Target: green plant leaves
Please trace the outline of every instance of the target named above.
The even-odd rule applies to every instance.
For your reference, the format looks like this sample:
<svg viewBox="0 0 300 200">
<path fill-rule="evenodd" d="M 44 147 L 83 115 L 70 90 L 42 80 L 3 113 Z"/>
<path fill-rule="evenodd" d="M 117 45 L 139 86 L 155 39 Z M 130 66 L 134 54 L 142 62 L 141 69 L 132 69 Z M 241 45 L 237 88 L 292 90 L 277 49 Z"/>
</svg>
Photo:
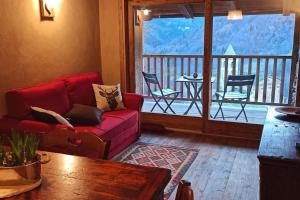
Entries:
<svg viewBox="0 0 300 200">
<path fill-rule="evenodd" d="M 27 160 L 31 160 L 31 161 L 35 159 L 36 159 L 36 152 L 38 148 L 39 142 L 39 138 L 36 136 L 32 134 L 33 135 L 28 135 L 27 139 L 27 143 L 25 151 L 26 153 Z"/>
<path fill-rule="evenodd" d="M 12 154 L 15 161 L 15 165 L 19 165 L 24 164 L 29 162 L 33 162 L 36 158 L 36 151 L 38 147 L 39 143 L 39 140 L 37 136 L 32 134 L 18 133 L 17 131 L 13 130 L 10 138 L 8 138 L 12 150 Z"/>
</svg>

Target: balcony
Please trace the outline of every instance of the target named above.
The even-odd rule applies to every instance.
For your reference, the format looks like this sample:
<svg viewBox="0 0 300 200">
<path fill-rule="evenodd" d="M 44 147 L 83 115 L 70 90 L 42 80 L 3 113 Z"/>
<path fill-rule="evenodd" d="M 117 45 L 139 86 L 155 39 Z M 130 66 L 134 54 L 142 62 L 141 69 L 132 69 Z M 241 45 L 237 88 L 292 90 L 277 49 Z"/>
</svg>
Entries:
<svg viewBox="0 0 300 200">
<path fill-rule="evenodd" d="M 296 70 L 296 65 L 292 66 L 292 56 L 248 55 L 213 55 L 212 76 L 216 78 L 212 85 L 212 93 L 211 114 L 214 115 L 216 111 L 218 99 L 215 98 L 214 93 L 223 89 L 228 75 L 240 75 L 255 74 L 255 80 L 251 92 L 251 96 L 246 109 L 247 115 L 249 119 L 249 123 L 254 123 L 259 124 L 263 123 L 266 114 L 267 106 L 274 105 L 291 105 L 293 102 L 294 86 Z M 173 104 L 173 108 L 177 115 L 182 115 L 189 105 L 191 98 L 184 84 L 176 82 L 177 78 L 183 75 L 192 75 L 195 71 L 201 76 L 203 67 L 203 55 L 143 55 L 143 65 L 141 70 L 150 73 L 156 73 L 162 88 L 171 88 L 181 92 L 178 98 Z M 148 113 L 154 103 L 146 85 L 144 82 L 137 90 L 143 94 L 146 100 L 143 110 Z M 239 105 L 231 104 L 224 104 L 225 116 L 235 116 L 240 110 Z M 201 116 L 194 106 L 188 114 L 190 116 Z M 152 112 L 161 112 L 158 108 Z M 239 121 L 244 121 L 244 118 L 239 118 Z M 152 89 L 158 89 L 154 85 Z M 143 80 L 141 76 L 138 80 Z"/>
</svg>

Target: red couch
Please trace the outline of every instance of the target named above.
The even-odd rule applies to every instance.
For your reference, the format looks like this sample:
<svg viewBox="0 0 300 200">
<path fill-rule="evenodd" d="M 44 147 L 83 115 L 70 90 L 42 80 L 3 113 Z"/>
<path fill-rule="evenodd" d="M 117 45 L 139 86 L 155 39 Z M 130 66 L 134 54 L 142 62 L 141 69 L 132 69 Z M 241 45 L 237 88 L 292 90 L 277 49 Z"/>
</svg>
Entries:
<svg viewBox="0 0 300 200">
<path fill-rule="evenodd" d="M 98 73 L 89 73 L 76 76 L 64 77 L 57 80 L 51 83 L 36 86 L 32 87 L 12 90 L 6 93 L 7 115 L 0 119 L 0 133 L 4 134 L 9 133 L 12 129 L 38 133 L 55 131 L 55 129 L 67 128 L 66 126 L 59 124 L 49 124 L 32 120 L 30 112 L 30 106 L 35 106 L 54 111 L 62 115 L 68 112 L 74 103 L 96 106 L 94 94 L 91 83 L 102 84 L 102 79 Z M 139 138 L 140 134 L 140 113 L 143 102 L 143 96 L 135 94 L 126 93 L 122 95 L 124 103 L 127 109 L 118 111 L 105 112 L 102 117 L 102 122 L 96 126 L 76 126 L 74 131 L 87 131 L 95 133 L 98 136 L 103 139 L 111 141 L 111 147 L 110 148 L 109 159 L 123 150 L 129 145 Z"/>
</svg>

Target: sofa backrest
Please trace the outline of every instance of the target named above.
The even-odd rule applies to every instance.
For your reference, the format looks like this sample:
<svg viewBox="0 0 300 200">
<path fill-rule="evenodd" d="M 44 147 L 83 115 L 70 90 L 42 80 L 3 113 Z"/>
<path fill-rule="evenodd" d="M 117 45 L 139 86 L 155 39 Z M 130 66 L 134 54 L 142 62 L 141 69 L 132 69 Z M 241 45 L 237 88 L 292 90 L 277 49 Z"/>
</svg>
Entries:
<svg viewBox="0 0 300 200">
<path fill-rule="evenodd" d="M 96 104 L 94 92 L 92 86 L 92 84 L 103 84 L 101 77 L 99 73 L 93 72 L 92 73 L 88 73 L 74 76 L 66 77 L 61 78 L 65 83 L 68 94 L 71 104 L 82 104 L 86 105 L 95 106 Z"/>
<path fill-rule="evenodd" d="M 89 73 L 73 76 L 63 77 L 53 82 L 45 84 L 35 86 L 27 88 L 15 89 L 7 92 L 6 95 L 7 113 L 8 117 L 20 119 L 25 119 L 29 117 L 31 113 L 30 106 L 42 107 L 40 108 L 51 110 L 60 114 L 64 114 L 69 111 L 73 104 L 82 104 L 86 105 L 95 106 L 96 104 L 94 92 L 91 84 L 103 84 L 100 74 L 95 72 L 91 72 L 93 73 Z"/>
<path fill-rule="evenodd" d="M 26 118 L 30 116 L 30 106 L 35 106 L 54 111 L 60 114 L 64 114 L 70 109 L 71 105 L 68 97 L 66 88 L 64 83 L 61 79 L 53 82 L 45 84 L 32 87 L 12 90 L 6 93 L 7 115 L 13 118 L 22 119 Z"/>
</svg>

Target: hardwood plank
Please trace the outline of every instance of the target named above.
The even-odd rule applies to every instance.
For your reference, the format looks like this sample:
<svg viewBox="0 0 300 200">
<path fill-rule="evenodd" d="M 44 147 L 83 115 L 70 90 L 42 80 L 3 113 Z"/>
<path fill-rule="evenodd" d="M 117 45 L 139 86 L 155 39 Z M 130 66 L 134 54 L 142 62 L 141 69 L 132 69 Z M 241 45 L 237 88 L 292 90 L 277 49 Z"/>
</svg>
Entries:
<svg viewBox="0 0 300 200">
<path fill-rule="evenodd" d="M 181 57 L 181 76 L 185 75 L 184 74 L 184 57 Z M 183 88 L 183 82 L 181 82 L 180 85 L 181 90 L 181 94 L 180 94 L 182 98 L 183 96 L 184 88 L 183 90 L 184 86 Z"/>
<path fill-rule="evenodd" d="M 194 63 L 195 61 L 194 66 L 194 70 L 195 68 L 194 74 L 195 72 L 198 73 L 198 56 L 195 56 L 194 59 Z M 196 85 L 196 88 L 198 88 L 198 83 L 194 84 Z"/>
<path fill-rule="evenodd" d="M 215 181 L 211 181 L 207 184 L 203 194 L 203 199 L 212 200 L 222 200 L 230 174 L 232 170 L 233 165 L 236 155 L 236 149 L 229 147 L 224 146 L 226 147 L 223 147 L 219 158 L 216 164 L 215 169 L 209 178 L 210 180 L 214 180 Z"/>
<path fill-rule="evenodd" d="M 187 71 L 188 75 L 191 75 L 191 58 L 189 55 L 188 60 L 188 73 Z M 191 98 L 191 96 L 189 92 L 187 96 L 189 98 Z M 189 87 L 190 89 L 190 83 L 188 83 Z"/>
<path fill-rule="evenodd" d="M 255 155 L 257 154 L 257 149 L 238 148 L 237 152 L 232 169 L 225 192 L 224 191 L 223 199 L 230 199 L 234 200 L 247 199 L 254 199 L 252 200 L 258 199 L 258 175 L 259 177 L 258 170 L 258 163 L 257 159 Z M 247 157 L 249 159 L 243 159 Z"/>
<path fill-rule="evenodd" d="M 204 142 L 197 145 L 200 150 L 199 154 L 195 160 L 194 163 L 184 177 L 186 179 L 190 181 L 192 181 L 192 186 L 193 188 L 197 188 L 197 191 L 194 191 L 195 195 L 195 199 L 204 199 L 204 195 L 203 194 L 206 188 L 207 184 L 209 184 L 211 179 L 210 178 L 213 173 L 216 166 L 221 153 L 221 148 L 223 148 L 219 145 L 210 145 L 215 142 L 213 138 L 206 138 L 202 140 Z M 194 145 L 195 149 L 196 145 Z"/>
<path fill-rule="evenodd" d="M 267 84 L 268 78 L 268 72 L 269 60 L 267 57 L 265 60 L 264 78 L 263 93 L 263 102 L 266 102 L 267 92 L 267 86 L 268 82 Z"/>
<path fill-rule="evenodd" d="M 173 81 L 174 83 L 173 84 L 175 92 L 177 89 L 177 85 L 176 80 L 178 76 L 177 73 L 177 57 L 174 57 L 174 77 Z"/>
<path fill-rule="evenodd" d="M 151 62 L 151 58 L 149 55 L 147 58 L 147 73 L 150 73 L 151 65 L 150 67 Z M 150 92 L 149 88 L 147 88 L 148 92 L 148 96 L 150 96 Z"/>
<path fill-rule="evenodd" d="M 228 73 L 228 58 L 225 58 L 225 67 L 224 80 L 224 87 L 225 87 L 227 79 Z"/>
<path fill-rule="evenodd" d="M 147 73 L 150 73 L 151 67 L 150 65 L 151 61 L 151 57 L 149 56 L 147 56 Z"/>
<path fill-rule="evenodd" d="M 286 66 L 286 59 L 283 59 L 282 62 L 281 76 L 280 91 L 280 103 L 283 103 L 284 89 L 285 76 Z"/>
<path fill-rule="evenodd" d="M 260 58 L 257 59 L 256 73 L 256 77 L 255 92 L 255 101 L 258 101 L 259 89 L 259 82 L 260 68 Z"/>
<path fill-rule="evenodd" d="M 193 11 L 190 5 L 186 4 L 182 4 L 178 5 L 178 7 L 181 12 L 185 17 L 186 18 L 194 18 Z"/>
<path fill-rule="evenodd" d="M 170 57 L 167 57 L 167 88 L 170 88 Z"/>
<path fill-rule="evenodd" d="M 162 56 L 160 56 L 160 84 L 163 89 L 164 87 L 164 76 L 163 78 L 164 72 L 164 60 Z"/>
<path fill-rule="evenodd" d="M 157 58 L 155 55 L 154 60 L 154 74 L 157 74 Z M 154 90 L 157 90 L 157 86 L 155 83 L 154 88 Z"/>
<path fill-rule="evenodd" d="M 248 75 L 251 75 L 252 73 L 252 58 L 249 58 L 248 61 Z M 248 87 L 247 87 L 247 91 L 248 93 L 250 88 Z M 250 99 L 251 101 L 251 98 Z"/>
<path fill-rule="evenodd" d="M 220 71 L 221 65 L 221 58 L 218 58 L 217 65 L 217 92 L 220 91 L 220 73 L 221 69 Z"/>
<path fill-rule="evenodd" d="M 235 58 L 233 58 L 232 67 L 232 75 L 236 75 L 236 63 L 237 59 Z M 232 87 L 232 91 L 236 90 L 235 89 L 235 87 Z"/>
<path fill-rule="evenodd" d="M 236 71 L 236 65 L 237 59 L 235 58 L 233 58 L 232 67 L 232 75 L 236 75 L 237 74 Z"/>
<path fill-rule="evenodd" d="M 242 198 L 240 199 L 251 199 L 256 200 L 254 199 L 259 199 L 258 195 L 259 191 L 259 187 L 256 186 L 259 184 L 259 174 L 259 165 L 257 157 L 257 150 L 255 149 L 247 149 L 245 150 L 246 154 L 245 154 L 242 159 L 246 157 L 247 157 L 250 159 L 246 161 L 246 165 L 243 167 L 243 171 L 241 172 L 243 175 L 242 183 L 241 184 L 243 185 L 242 190 Z"/>
<path fill-rule="evenodd" d="M 249 58 L 248 67 L 248 75 L 252 74 L 252 58 Z"/>
<path fill-rule="evenodd" d="M 198 73 L 199 72 L 198 69 L 198 56 L 195 56 L 195 72 Z"/>
<path fill-rule="evenodd" d="M 276 85 L 277 71 L 277 60 L 278 59 L 274 58 L 273 74 L 272 86 L 271 101 L 273 104 L 275 100 L 276 89 Z"/>
<path fill-rule="evenodd" d="M 185 148 L 198 149 L 199 153 L 197 157 L 184 176 L 183 179 L 190 181 L 194 191 L 195 199 L 211 199 L 216 200 L 220 199 L 233 200 L 254 200 L 258 199 L 258 182 L 259 178 L 258 173 L 258 162 L 256 157 L 258 146 L 258 142 L 234 139 L 228 139 L 192 134 L 187 135 L 185 134 L 168 132 L 160 133 L 154 133 L 144 132 L 141 137 L 140 141 L 144 142 L 176 146 Z M 175 198 L 176 189 L 171 196 L 170 200 Z"/>
<path fill-rule="evenodd" d="M 242 56 L 240 63 L 241 61 L 241 64 L 240 75 L 244 75 L 244 59 Z M 240 85 L 239 89 L 241 93 L 243 88 L 241 86 Z"/>
</svg>

